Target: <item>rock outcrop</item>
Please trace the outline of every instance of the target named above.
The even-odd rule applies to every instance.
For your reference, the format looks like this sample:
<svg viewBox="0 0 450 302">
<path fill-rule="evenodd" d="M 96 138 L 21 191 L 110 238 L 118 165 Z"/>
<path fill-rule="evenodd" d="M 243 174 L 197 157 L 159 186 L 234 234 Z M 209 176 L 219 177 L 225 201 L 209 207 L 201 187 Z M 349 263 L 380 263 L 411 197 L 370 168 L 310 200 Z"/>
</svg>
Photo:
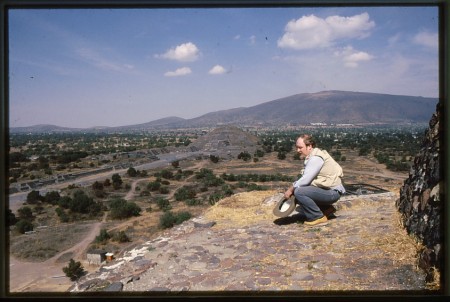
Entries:
<svg viewBox="0 0 450 302">
<path fill-rule="evenodd" d="M 415 237 L 419 243 L 423 246 L 419 252 L 419 266 L 427 272 L 427 282 L 435 282 L 443 268 L 443 215 L 445 199 L 444 190 L 442 161 L 440 135 L 443 133 L 441 128 L 442 124 L 440 106 L 438 103 L 436 112 L 431 118 L 427 132 L 420 151 L 415 158 L 411 169 L 409 175 L 400 191 L 400 198 L 396 201 L 396 205 L 402 216 L 403 224 L 409 234 Z"/>
</svg>

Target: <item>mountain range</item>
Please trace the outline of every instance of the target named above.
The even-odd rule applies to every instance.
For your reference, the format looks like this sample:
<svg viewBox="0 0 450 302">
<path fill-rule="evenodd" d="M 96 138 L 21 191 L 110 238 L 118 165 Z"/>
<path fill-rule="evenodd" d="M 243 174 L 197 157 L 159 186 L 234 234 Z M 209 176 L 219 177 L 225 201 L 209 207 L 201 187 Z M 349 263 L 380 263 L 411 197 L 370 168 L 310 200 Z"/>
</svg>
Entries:
<svg viewBox="0 0 450 302">
<path fill-rule="evenodd" d="M 428 123 L 435 110 L 439 99 L 434 98 L 361 92 L 341 91 L 321 91 L 323 92 L 297 94 L 252 106 L 235 108 L 208 113 L 192 119 L 185 119 L 178 117 L 168 117 L 140 124 L 116 127 L 68 128 L 51 125 L 38 125 L 27 127 L 14 127 L 10 129 L 10 133 L 31 132 L 100 131 L 108 132 L 121 131 L 170 129 L 204 127 L 212 127 L 220 125 L 261 126 L 308 125 L 314 123 L 339 124 L 394 124 L 417 123 Z"/>
</svg>

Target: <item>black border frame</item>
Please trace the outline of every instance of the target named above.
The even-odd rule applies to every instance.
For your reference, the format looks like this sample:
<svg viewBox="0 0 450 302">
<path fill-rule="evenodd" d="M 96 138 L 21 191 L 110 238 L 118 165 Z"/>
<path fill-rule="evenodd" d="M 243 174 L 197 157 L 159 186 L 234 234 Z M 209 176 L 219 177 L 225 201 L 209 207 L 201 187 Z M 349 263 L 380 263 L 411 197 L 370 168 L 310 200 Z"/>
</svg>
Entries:
<svg viewBox="0 0 450 302">
<path fill-rule="evenodd" d="M 440 67 L 439 80 L 439 98 L 441 106 L 441 120 L 443 132 L 441 144 L 441 166 L 445 185 L 443 190 L 444 198 L 444 211 L 443 215 L 444 227 L 444 261 L 443 266 L 444 270 L 441 274 L 442 295 L 436 295 L 416 296 L 414 291 L 407 296 L 391 295 L 387 292 L 382 295 L 372 295 L 364 296 L 364 292 L 351 292 L 347 295 L 341 296 L 337 293 L 294 295 L 262 295 L 250 292 L 243 295 L 221 295 L 217 293 L 202 293 L 184 296 L 178 294 L 168 295 L 151 295 L 145 296 L 116 294 L 112 296 L 105 296 L 109 299 L 139 298 L 152 299 L 156 298 L 171 299 L 227 299 L 242 298 L 279 300 L 288 301 L 300 298 L 325 301 L 374 300 L 406 298 L 410 301 L 423 300 L 430 301 L 450 296 L 450 284 L 448 274 L 450 270 L 449 250 L 450 228 L 449 220 L 450 214 L 450 202 L 447 191 L 449 187 L 446 171 L 450 171 L 448 147 L 448 139 L 449 123 L 446 117 L 450 116 L 449 111 L 450 103 L 448 90 L 449 78 L 448 42 L 449 36 L 449 1 L 443 0 L 327 0 L 197 0 L 68 0 L 0 0 L 0 92 L 0 204 L 0 251 L 2 251 L 0 259 L 0 298 L 10 300 L 31 298 L 35 299 L 70 298 L 104 298 L 100 295 L 59 295 L 34 293 L 30 295 L 11 295 L 8 290 L 6 281 L 9 277 L 9 259 L 6 254 L 9 238 L 7 228 L 5 223 L 7 211 L 9 207 L 6 187 L 8 155 L 6 150 L 9 143 L 9 98 L 8 21 L 8 9 L 91 8 L 238 8 L 302 7 L 339 6 L 437 6 L 439 10 L 439 63 Z"/>
</svg>

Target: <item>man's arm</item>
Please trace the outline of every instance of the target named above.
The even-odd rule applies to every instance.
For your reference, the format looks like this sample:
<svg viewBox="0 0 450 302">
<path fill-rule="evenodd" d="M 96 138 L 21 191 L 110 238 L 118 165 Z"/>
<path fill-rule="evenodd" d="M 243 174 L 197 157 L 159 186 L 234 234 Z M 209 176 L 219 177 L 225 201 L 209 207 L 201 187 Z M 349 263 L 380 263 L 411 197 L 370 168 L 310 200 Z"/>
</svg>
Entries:
<svg viewBox="0 0 450 302">
<path fill-rule="evenodd" d="M 297 188 L 303 186 L 307 186 L 311 184 L 311 183 L 318 174 L 320 171 L 324 163 L 324 161 L 321 157 L 317 156 L 314 156 L 310 158 L 302 176 L 295 182 L 293 184 L 290 188 L 285 191 L 284 195 L 286 199 L 290 198 L 294 193 L 295 188 Z"/>
</svg>

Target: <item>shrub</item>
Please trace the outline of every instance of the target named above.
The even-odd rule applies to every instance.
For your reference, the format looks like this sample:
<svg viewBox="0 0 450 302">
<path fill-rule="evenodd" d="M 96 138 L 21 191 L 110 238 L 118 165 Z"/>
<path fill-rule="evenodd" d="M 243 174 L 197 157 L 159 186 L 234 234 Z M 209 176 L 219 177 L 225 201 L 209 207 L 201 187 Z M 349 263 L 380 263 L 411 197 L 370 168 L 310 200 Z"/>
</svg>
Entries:
<svg viewBox="0 0 450 302">
<path fill-rule="evenodd" d="M 131 167 L 127 170 L 127 174 L 131 177 L 136 177 L 138 173 L 136 169 L 132 167 Z"/>
<path fill-rule="evenodd" d="M 27 196 L 26 201 L 30 204 L 34 204 L 41 200 L 42 200 L 42 196 L 41 196 L 39 191 L 32 190 Z"/>
<path fill-rule="evenodd" d="M 58 205 L 63 208 L 66 209 L 68 209 L 73 201 L 72 202 L 72 198 L 68 196 L 66 196 L 62 197 L 62 198 L 58 200 Z"/>
<path fill-rule="evenodd" d="M 202 201 L 198 199 L 188 199 L 184 201 L 186 205 L 191 206 L 201 205 L 202 203 Z"/>
<path fill-rule="evenodd" d="M 15 226 L 19 233 L 24 234 L 25 232 L 32 231 L 34 227 L 32 223 L 29 221 L 25 219 L 20 219 L 15 225 Z"/>
<path fill-rule="evenodd" d="M 121 219 L 128 218 L 132 216 L 139 216 L 142 209 L 135 203 L 133 202 L 128 202 L 121 198 L 116 198 L 111 201 L 110 202 L 109 207 L 110 205 L 110 214 L 111 218 L 116 219 Z"/>
<path fill-rule="evenodd" d="M 244 151 L 240 153 L 237 158 L 240 159 L 245 160 L 243 161 L 247 161 L 251 159 L 251 157 L 250 153 L 246 152 L 248 151 Z"/>
<path fill-rule="evenodd" d="M 173 172 L 172 172 L 168 170 L 162 170 L 161 173 L 161 177 L 167 179 L 172 179 L 174 177 Z"/>
<path fill-rule="evenodd" d="M 184 186 L 180 188 L 175 192 L 174 196 L 177 201 L 182 201 L 187 199 L 191 199 L 195 197 L 196 195 L 196 193 L 194 189 L 190 187 L 186 186 Z"/>
<path fill-rule="evenodd" d="M 170 192 L 168 187 L 161 187 L 159 190 L 160 193 L 163 194 L 168 194 Z"/>
<path fill-rule="evenodd" d="M 59 193 L 56 191 L 50 191 L 52 192 L 47 192 L 43 198 L 43 201 L 50 204 L 54 205 L 57 204 L 57 203 L 61 197 Z"/>
<path fill-rule="evenodd" d="M 220 193 L 217 192 L 213 193 L 213 194 L 209 196 L 209 202 L 212 206 L 213 205 L 220 200 L 224 198 L 224 195 Z"/>
<path fill-rule="evenodd" d="M 82 190 L 78 190 L 74 193 L 72 202 L 69 203 L 69 209 L 73 212 L 92 215 L 93 216 L 97 215 L 101 210 L 101 205 L 97 202 L 96 202 L 83 191 Z"/>
<path fill-rule="evenodd" d="M 33 218 L 33 216 L 31 208 L 27 206 L 25 206 L 18 209 L 19 218 L 20 217 L 22 219 L 29 219 Z"/>
<path fill-rule="evenodd" d="M 92 188 L 95 190 L 103 190 L 104 188 L 104 184 L 98 181 L 96 181 L 92 184 Z"/>
<path fill-rule="evenodd" d="M 151 182 L 147 185 L 147 189 L 151 191 L 158 191 L 161 186 L 161 183 L 156 181 L 155 182 Z"/>
<path fill-rule="evenodd" d="M 114 189 L 116 190 L 120 188 L 123 182 L 121 176 L 117 173 L 116 173 L 112 175 L 112 184 Z"/>
<path fill-rule="evenodd" d="M 192 217 L 190 213 L 188 212 L 180 212 L 176 214 L 175 214 L 170 211 L 166 211 L 160 218 L 160 224 L 159 222 L 160 227 L 164 229 L 173 227 L 175 225 L 180 224 L 185 221 L 191 218 Z"/>
<path fill-rule="evenodd" d="M 124 231 L 121 231 L 113 235 L 113 240 L 118 242 L 120 243 L 129 242 L 131 241 L 129 237 L 128 237 Z"/>
<path fill-rule="evenodd" d="M 175 223 L 175 218 L 173 213 L 169 211 L 166 211 L 160 218 L 160 220 L 159 224 L 161 228 L 165 229 L 173 227 Z"/>
<path fill-rule="evenodd" d="M 156 200 L 156 202 L 159 208 L 163 211 L 167 211 L 171 209 L 171 208 L 170 204 L 168 200 L 164 198 L 158 197 Z"/>
<path fill-rule="evenodd" d="M 72 259 L 71 258 L 67 267 L 63 267 L 63 271 L 67 277 L 69 277 L 71 281 L 75 281 L 85 274 L 85 273 L 84 269 L 79 261 L 76 262 Z"/>
<path fill-rule="evenodd" d="M 95 242 L 98 243 L 104 243 L 112 237 L 108 234 L 108 233 L 106 229 L 102 229 L 99 235 L 95 237 Z"/>
<path fill-rule="evenodd" d="M 60 207 L 59 207 L 55 209 L 55 211 L 57 214 L 61 222 L 65 223 L 70 221 L 70 219 L 66 212 Z"/>
</svg>

